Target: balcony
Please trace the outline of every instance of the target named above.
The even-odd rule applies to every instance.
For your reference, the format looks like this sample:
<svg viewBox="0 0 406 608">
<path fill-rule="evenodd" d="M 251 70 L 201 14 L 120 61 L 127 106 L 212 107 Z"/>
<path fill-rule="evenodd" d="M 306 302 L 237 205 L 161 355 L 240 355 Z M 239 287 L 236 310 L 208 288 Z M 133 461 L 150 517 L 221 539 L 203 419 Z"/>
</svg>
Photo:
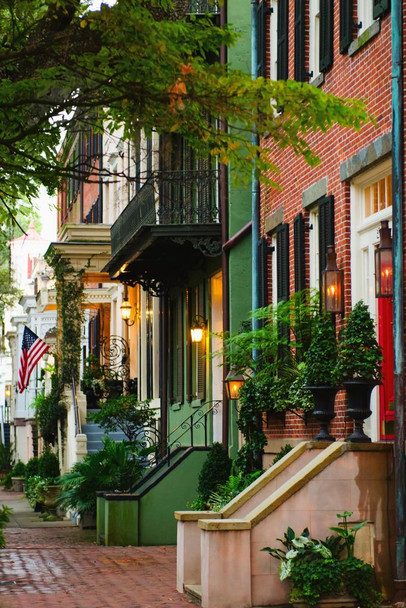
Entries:
<svg viewBox="0 0 406 608">
<path fill-rule="evenodd" d="M 221 229 L 219 215 L 218 190 L 218 173 L 210 170 L 176 171 L 154 172 L 133 198 L 111 228 L 112 258 L 106 267 L 111 277 L 127 282 L 136 281 L 146 274 L 156 279 L 158 275 L 167 283 L 172 281 L 175 265 L 178 276 L 185 265 L 202 265 L 205 257 L 217 257 L 221 252 Z"/>
<path fill-rule="evenodd" d="M 190 3 L 188 13 L 191 14 L 201 14 L 210 13 L 215 15 L 220 13 L 220 8 L 218 2 L 215 0 L 191 0 Z"/>
</svg>

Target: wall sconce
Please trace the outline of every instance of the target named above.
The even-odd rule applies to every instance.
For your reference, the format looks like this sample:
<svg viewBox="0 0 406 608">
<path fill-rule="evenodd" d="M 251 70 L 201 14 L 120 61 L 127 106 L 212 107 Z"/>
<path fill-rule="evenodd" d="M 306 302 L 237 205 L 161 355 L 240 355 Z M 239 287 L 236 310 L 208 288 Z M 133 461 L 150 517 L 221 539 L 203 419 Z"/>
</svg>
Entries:
<svg viewBox="0 0 406 608">
<path fill-rule="evenodd" d="M 327 264 L 325 270 L 322 271 L 322 307 L 325 312 L 329 312 L 335 314 L 343 314 L 344 310 L 344 274 L 343 270 L 338 269 L 336 259 L 336 254 L 333 246 L 328 246 L 326 255 L 327 259 Z"/>
<path fill-rule="evenodd" d="M 129 327 L 135 324 L 137 313 L 135 313 L 134 318 L 131 320 L 132 307 L 128 299 L 128 290 L 127 285 L 124 285 L 124 294 L 122 303 L 120 307 L 121 318 Z"/>
<path fill-rule="evenodd" d="M 206 329 L 207 325 L 207 321 L 202 315 L 197 315 L 192 322 L 190 329 L 191 335 L 191 339 L 192 343 L 198 343 L 202 342 L 204 333 Z"/>
<path fill-rule="evenodd" d="M 233 371 L 230 371 L 227 375 L 225 379 L 225 384 L 226 392 L 228 399 L 233 400 L 238 400 L 240 391 L 242 387 L 245 383 L 245 379 L 243 375 L 237 374 Z"/>
<path fill-rule="evenodd" d="M 393 259 L 391 230 L 388 225 L 388 221 L 381 221 L 381 227 L 379 231 L 380 235 L 380 241 L 377 248 L 375 250 L 375 293 L 377 298 L 393 297 Z"/>
</svg>

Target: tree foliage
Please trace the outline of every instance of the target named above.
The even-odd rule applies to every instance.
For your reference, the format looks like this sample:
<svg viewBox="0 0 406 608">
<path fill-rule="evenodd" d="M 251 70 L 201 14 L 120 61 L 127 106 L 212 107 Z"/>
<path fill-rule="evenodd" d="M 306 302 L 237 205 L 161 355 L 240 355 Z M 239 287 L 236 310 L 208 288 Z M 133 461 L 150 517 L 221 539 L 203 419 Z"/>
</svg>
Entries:
<svg viewBox="0 0 406 608">
<path fill-rule="evenodd" d="M 253 160 L 258 172 L 272 181 L 272 170 L 277 171 L 265 149 L 252 144 L 250 134 L 254 126 L 260 136 L 265 135 L 283 148 L 288 146 L 312 164 L 318 160 L 306 141 L 306 132 L 326 129 L 335 123 L 358 128 L 369 118 L 361 102 L 337 99 L 310 85 L 289 81 L 252 80 L 250 76 L 219 63 L 219 48 L 236 42 L 236 34 L 227 27 L 216 27 L 209 16 L 187 16 L 187 0 L 119 0 L 112 6 L 102 4 L 100 10 L 91 10 L 86 0 L 1 0 L 0 5 L 0 71 L 2 80 L 0 106 L 0 219 L 18 206 L 19 199 L 36 197 L 40 183 L 52 191 L 61 177 L 73 171 L 56 152 L 62 132 L 80 130 L 91 121 L 93 128 L 113 130 L 124 126 L 124 137 L 134 138 L 142 128 L 148 136 L 152 130 L 181 134 L 199 154 L 212 156 L 227 164 L 231 163 L 236 174 L 249 178 Z M 226 123 L 230 126 L 226 132 L 221 126 Z"/>
</svg>

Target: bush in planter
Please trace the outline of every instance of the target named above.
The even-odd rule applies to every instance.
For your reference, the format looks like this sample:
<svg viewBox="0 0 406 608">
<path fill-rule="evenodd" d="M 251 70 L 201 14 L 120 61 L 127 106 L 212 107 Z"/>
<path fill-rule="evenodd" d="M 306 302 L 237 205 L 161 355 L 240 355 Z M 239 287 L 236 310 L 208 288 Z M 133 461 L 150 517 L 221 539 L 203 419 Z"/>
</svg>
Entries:
<svg viewBox="0 0 406 608">
<path fill-rule="evenodd" d="M 331 315 L 321 315 L 316 318 L 312 340 L 308 349 L 304 356 L 304 365 L 303 380 L 305 385 L 312 386 L 336 386 L 337 382 L 337 372 L 336 368 L 337 364 L 337 344 L 334 326 L 331 321 Z"/>
<path fill-rule="evenodd" d="M 382 378 L 382 348 L 378 345 L 376 337 L 375 324 L 370 314 L 367 306 L 361 301 L 358 301 L 345 320 L 346 323 L 339 336 L 338 351 L 338 358 L 335 373 L 336 377 L 345 381 L 358 380 L 362 380 L 373 383 L 379 383 Z"/>
<path fill-rule="evenodd" d="M 38 423 L 39 431 L 41 436 L 47 444 L 54 444 L 57 437 L 57 429 L 58 421 L 62 419 L 66 413 L 66 407 L 62 400 L 62 386 L 58 376 L 55 373 L 52 377 L 52 384 L 51 391 L 46 395 L 38 392 L 33 404 L 35 411 L 35 417 Z"/>
<path fill-rule="evenodd" d="M 60 472 L 59 461 L 57 455 L 51 451 L 51 450 L 48 446 L 38 460 L 38 475 L 43 478 L 54 479 L 60 476 Z"/>
<path fill-rule="evenodd" d="M 38 475 L 39 461 L 38 457 L 33 457 L 28 460 L 25 470 L 25 476 L 27 481 L 30 477 L 37 475 Z"/>
<path fill-rule="evenodd" d="M 361 522 L 350 529 L 347 519 L 351 512 L 346 512 L 336 517 L 343 519 L 343 528 L 333 527 L 329 529 L 337 532 L 340 536 L 329 536 L 324 541 L 311 539 L 307 528 L 298 537 L 290 526 L 280 541 L 286 549 L 266 547 L 261 549 L 280 561 L 279 572 L 280 580 L 289 580 L 292 586 L 290 596 L 290 602 L 303 602 L 306 606 L 315 607 L 323 597 L 330 594 L 335 595 L 346 593 L 356 599 L 358 608 L 375 608 L 382 601 L 382 595 L 373 587 L 374 573 L 374 567 L 353 556 L 353 549 L 357 531 L 368 522 Z M 347 556 L 341 560 L 341 553 L 347 548 Z"/>
<path fill-rule="evenodd" d="M 29 503 L 31 507 L 37 511 L 43 509 L 44 504 L 47 490 L 51 480 L 44 478 L 39 475 L 33 475 L 27 479 L 26 485 L 25 494 Z"/>
<path fill-rule="evenodd" d="M 4 476 L 3 483 L 5 489 L 10 489 L 12 486 L 12 478 L 19 477 L 24 477 L 25 475 L 25 465 L 20 459 L 13 467 L 11 471 Z"/>
</svg>

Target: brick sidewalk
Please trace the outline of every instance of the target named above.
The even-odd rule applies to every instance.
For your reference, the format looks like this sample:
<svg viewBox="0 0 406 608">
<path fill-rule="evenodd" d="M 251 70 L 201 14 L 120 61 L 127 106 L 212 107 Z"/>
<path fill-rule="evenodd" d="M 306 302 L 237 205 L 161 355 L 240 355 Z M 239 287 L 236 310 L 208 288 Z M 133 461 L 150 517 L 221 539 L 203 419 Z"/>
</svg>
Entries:
<svg viewBox="0 0 406 608">
<path fill-rule="evenodd" d="M 102 547 L 95 544 L 95 531 L 83 531 L 68 524 L 41 525 L 34 514 L 29 513 L 30 522 L 26 528 L 23 519 L 18 525 L 19 517 L 18 512 L 6 531 L 7 547 L 0 552 L 0 608 L 11 608 L 185 608 L 190 605 L 188 600 L 175 591 L 176 547 Z M 0 491 L 0 504 L 14 504 L 17 512 L 21 508 L 25 513 L 25 501 L 22 496 Z"/>
</svg>

